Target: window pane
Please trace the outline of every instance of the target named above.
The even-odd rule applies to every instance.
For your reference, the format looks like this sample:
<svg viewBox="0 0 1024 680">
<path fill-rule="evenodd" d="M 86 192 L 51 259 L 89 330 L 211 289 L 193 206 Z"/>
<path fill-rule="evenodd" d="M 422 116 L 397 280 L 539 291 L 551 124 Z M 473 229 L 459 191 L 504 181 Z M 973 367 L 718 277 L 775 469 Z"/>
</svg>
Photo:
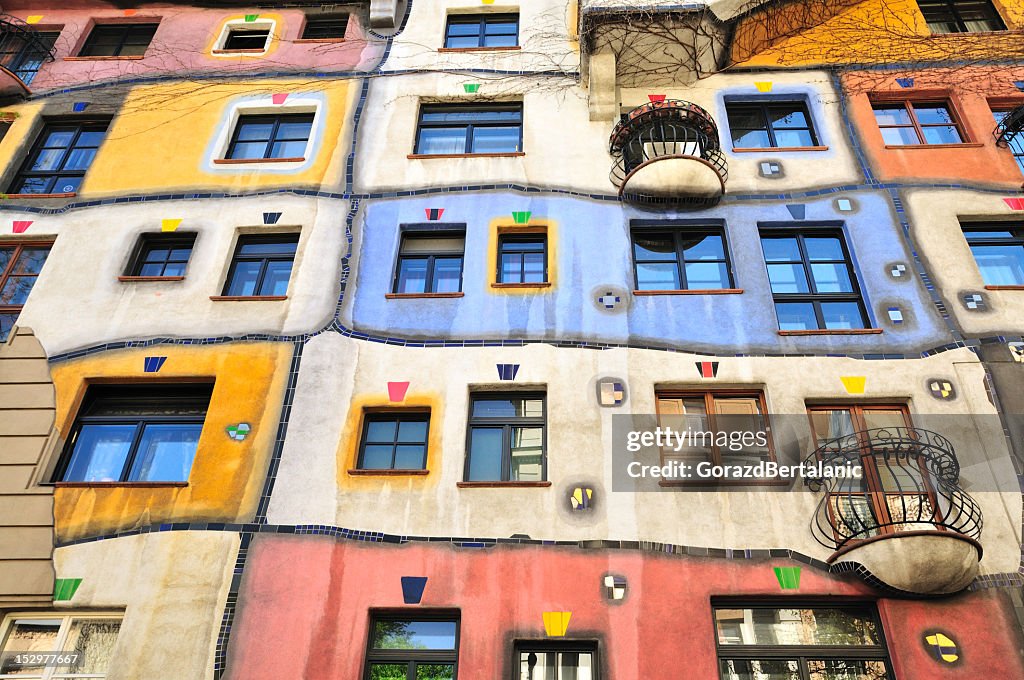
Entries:
<svg viewBox="0 0 1024 680">
<path fill-rule="evenodd" d="M 361 469 L 388 469 L 392 467 L 393 445 L 390 444 L 386 445 L 365 445 L 362 460 Z"/>
<path fill-rule="evenodd" d="M 74 138 L 76 131 L 75 129 L 68 130 L 66 129 L 53 130 L 48 133 L 42 145 L 44 148 L 59 147 L 65 147 L 69 146 Z"/>
<path fill-rule="evenodd" d="M 720 672 L 722 680 L 800 680 L 799 667 L 797 660 L 720 660 Z"/>
<path fill-rule="evenodd" d="M 182 482 L 187 481 L 202 429 L 202 424 L 148 424 L 144 430 L 129 477 L 130 481 L 161 481 Z"/>
<path fill-rule="evenodd" d="M 765 126 L 762 111 L 759 107 L 751 107 L 733 106 L 731 105 L 727 107 L 727 115 L 729 124 L 731 128 L 751 129 L 764 128 Z"/>
<path fill-rule="evenodd" d="M 523 263 L 523 256 L 518 254 L 502 254 L 501 259 L 500 283 L 523 283 L 522 267 Z"/>
<path fill-rule="evenodd" d="M 50 652 L 57 651 L 57 639 L 62 619 L 14 619 L 3 645 L 3 652 L 7 653 L 28 652 Z M 44 665 L 32 666 L 14 665 L 13 658 L 9 657 L 0 669 L 0 673 L 7 673 L 23 675 L 41 675 L 44 670 Z"/>
<path fill-rule="evenodd" d="M 27 247 L 22 250 L 12 270 L 13 274 L 38 274 L 40 271 L 49 253 L 49 247 Z M 1 271 L 3 266 L 0 266 Z"/>
<path fill-rule="evenodd" d="M 470 457 L 467 481 L 500 481 L 502 477 L 502 451 L 503 429 L 499 428 L 492 428 L 472 427 L 470 435 Z"/>
<path fill-rule="evenodd" d="M 73 619 L 62 651 L 80 653 L 79 662 L 72 670 L 76 673 L 87 674 L 99 674 L 107 672 L 113 654 L 121 624 L 120 620 L 91 619 Z"/>
<path fill-rule="evenodd" d="M 886 680 L 891 677 L 887 674 L 884 662 L 877 660 L 850 660 L 829 659 L 825 660 L 808 660 L 809 680 Z"/>
<path fill-rule="evenodd" d="M 727 267 L 724 263 L 686 263 L 685 268 L 688 289 L 720 289 L 729 287 L 729 279 Z"/>
<path fill-rule="evenodd" d="M 771 262 L 799 262 L 801 258 L 799 249 L 796 238 L 762 238 L 762 244 L 766 261 Z"/>
<path fill-rule="evenodd" d="M 777 147 L 807 147 L 815 145 L 815 140 L 809 130 L 776 130 L 775 134 Z"/>
<path fill-rule="evenodd" d="M 428 263 L 428 259 L 415 259 L 403 258 L 399 263 L 398 281 L 396 288 L 396 293 L 422 293 L 427 292 L 426 281 Z"/>
<path fill-rule="evenodd" d="M 0 273 L 4 272 L 12 258 L 16 249 L 15 247 L 0 247 Z"/>
<path fill-rule="evenodd" d="M 268 262 L 266 272 L 260 288 L 259 295 L 282 296 L 286 294 L 292 267 L 292 261 L 279 261 L 274 261 Z"/>
<path fill-rule="evenodd" d="M 395 469 L 423 469 L 425 462 L 426 446 L 423 444 L 404 444 L 396 447 L 396 457 L 394 465 Z"/>
<path fill-rule="evenodd" d="M 807 237 L 804 241 L 805 249 L 807 253 L 808 257 L 811 261 L 843 261 L 845 257 L 840 239 L 836 237 Z"/>
<path fill-rule="evenodd" d="M 272 255 L 295 254 L 297 246 L 297 238 L 278 241 L 250 240 L 244 240 L 240 242 L 239 254 L 243 255 Z"/>
<path fill-rule="evenodd" d="M 853 292 L 853 287 L 849 277 L 848 268 L 845 263 L 815 263 L 810 265 L 811 273 L 815 283 L 816 291 L 820 293 Z"/>
<path fill-rule="evenodd" d="M 30 169 L 35 172 L 53 171 L 57 169 L 65 153 L 65 149 L 61 148 L 55 149 L 41 149 Z"/>
<path fill-rule="evenodd" d="M 0 342 L 5 342 L 11 330 L 19 315 L 17 312 L 0 312 Z"/>
<path fill-rule="evenodd" d="M 225 294 L 231 296 L 251 296 L 255 294 L 255 289 L 261 266 L 261 262 L 236 262 L 232 276 Z"/>
<path fill-rule="evenodd" d="M 64 163 L 63 169 L 67 171 L 88 169 L 95 156 L 97 148 L 75 148 L 70 151 Z"/>
<path fill-rule="evenodd" d="M 881 131 L 884 143 L 890 145 L 916 145 L 921 143 L 914 128 L 910 127 L 904 127 L 902 128 L 882 128 Z"/>
<path fill-rule="evenodd" d="M 428 236 L 404 236 L 401 243 L 400 252 L 404 254 L 434 253 L 455 252 L 462 253 L 464 249 L 464 236 L 442 236 L 438 237 Z"/>
<path fill-rule="evenodd" d="M 752 130 L 748 131 L 732 129 L 732 133 L 733 146 L 737 148 L 767 148 L 771 146 L 769 134 L 765 131 L 761 130 Z"/>
<path fill-rule="evenodd" d="M 776 303 L 775 306 L 780 330 L 809 330 L 818 329 L 813 303 Z"/>
<path fill-rule="evenodd" d="M 374 627 L 373 649 L 455 650 L 456 626 L 455 621 L 385 621 L 377 620 Z"/>
<path fill-rule="evenodd" d="M 677 264 L 673 262 L 660 264 L 650 263 L 638 263 L 636 267 L 637 277 L 637 285 L 639 290 L 680 290 L 680 278 Z"/>
<path fill-rule="evenodd" d="M 875 119 L 879 126 L 902 125 L 912 125 L 912 121 L 908 111 L 903 105 L 896 105 L 894 106 L 880 106 L 874 108 Z"/>
<path fill-rule="evenodd" d="M 480 22 L 475 19 L 471 21 L 450 21 L 447 33 L 452 36 L 478 36 L 480 33 Z"/>
<path fill-rule="evenodd" d="M 300 141 L 288 141 L 276 142 L 271 145 L 270 158 L 303 158 L 307 145 L 307 141 L 302 140 Z"/>
<path fill-rule="evenodd" d="M 293 120 L 286 118 L 282 118 L 278 128 L 276 138 L 280 140 L 308 140 L 311 131 L 312 119 L 299 119 Z"/>
<path fill-rule="evenodd" d="M 455 677 L 453 664 L 417 664 L 416 671 L 416 680 L 454 680 Z"/>
<path fill-rule="evenodd" d="M 395 663 L 373 663 L 370 667 L 370 680 L 408 680 L 407 672 L 408 664 L 406 663 L 399 664 Z"/>
<path fill-rule="evenodd" d="M 810 127 L 809 121 L 802 109 L 794 107 L 770 107 L 768 113 L 770 122 L 773 128 L 806 128 Z"/>
<path fill-rule="evenodd" d="M 936 124 L 953 124 L 954 121 L 948 108 L 943 105 L 931 105 L 916 103 L 914 105 L 914 111 L 919 123 L 923 125 Z"/>
<path fill-rule="evenodd" d="M 543 481 L 543 468 L 542 464 L 543 444 L 543 428 L 537 427 L 512 427 L 511 454 L 511 481 Z"/>
<path fill-rule="evenodd" d="M 528 283 L 540 283 L 546 281 L 545 266 L 546 259 L 544 253 L 527 253 L 523 255 L 523 269 L 524 271 L 523 282 Z"/>
<path fill-rule="evenodd" d="M 433 292 L 443 293 L 458 292 L 461 290 L 461 282 L 462 258 L 436 258 L 434 265 L 434 279 Z"/>
<path fill-rule="evenodd" d="M 767 267 L 772 293 L 807 293 L 809 289 L 803 265 L 799 264 L 769 264 Z"/>
<path fill-rule="evenodd" d="M 170 263 L 164 267 L 163 276 L 183 276 L 185 273 L 186 265 L 183 263 Z"/>
<path fill-rule="evenodd" d="M 472 153 L 509 153 L 519 151 L 520 127 L 474 127 L 473 136 Z"/>
<path fill-rule="evenodd" d="M 416 153 L 421 154 L 461 154 L 466 152 L 466 136 L 467 132 L 465 128 L 422 128 L 419 132 L 419 136 Z"/>
<path fill-rule="evenodd" d="M 674 239 L 672 233 L 644 233 L 642 234 L 634 234 L 633 239 L 634 256 L 637 261 L 663 261 L 676 259 Z"/>
<path fill-rule="evenodd" d="M 593 654 L 588 652 L 530 651 L 522 650 L 519 654 L 519 680 L 592 680 L 594 676 Z"/>
<path fill-rule="evenodd" d="M 233 145 L 228 154 L 228 159 L 259 159 L 263 158 L 267 147 L 267 143 L 262 141 L 257 142 L 239 142 Z"/>
<path fill-rule="evenodd" d="M 684 234 L 682 241 L 682 246 L 684 250 L 684 257 L 687 261 L 702 260 L 724 260 L 725 258 L 723 243 L 721 235 L 716 234 L 706 235 L 699 235 L 690 237 Z"/>
<path fill-rule="evenodd" d="M 1024 246 L 994 246 L 971 245 L 971 250 L 976 260 L 984 281 L 988 285 L 1024 285 Z"/>
<path fill-rule="evenodd" d="M 509 47 L 516 46 L 518 43 L 517 35 L 513 34 L 507 34 L 503 35 L 488 35 L 484 37 L 484 46 L 489 47 Z"/>
<path fill-rule="evenodd" d="M 98 147 L 104 139 L 106 133 L 105 128 L 101 130 L 84 130 L 79 136 L 75 146 L 78 147 Z"/>
<path fill-rule="evenodd" d="M 242 118 L 238 124 L 237 141 L 268 141 L 271 137 L 273 129 L 273 121 L 258 122 L 249 120 Z"/>
<path fill-rule="evenodd" d="M 821 307 L 822 315 L 826 329 L 855 329 L 864 328 L 864 319 L 858 302 L 822 302 Z"/>
<path fill-rule="evenodd" d="M 543 399 L 504 398 L 496 396 L 497 397 L 474 397 L 472 417 L 500 418 L 533 417 L 543 417 Z"/>
<path fill-rule="evenodd" d="M 807 608 L 758 608 L 716 609 L 715 617 L 720 645 L 759 645 L 780 646 L 785 645 L 876 646 L 881 644 L 877 626 L 872 617 L 865 611 L 850 610 L 824 607 Z"/>
<path fill-rule="evenodd" d="M 395 440 L 396 428 L 396 420 L 386 419 L 376 420 L 368 420 L 366 434 L 366 441 L 369 442 L 379 443 L 383 442 L 390 443 Z"/>
<path fill-rule="evenodd" d="M 952 126 L 931 126 L 922 128 L 922 130 L 927 144 L 954 144 L 963 142 L 956 127 Z"/>
<path fill-rule="evenodd" d="M 120 481 L 124 466 L 137 428 L 135 424 L 113 425 L 86 424 L 81 427 L 68 468 L 63 477 L 63 481 Z"/>
<path fill-rule="evenodd" d="M 0 291 L 0 304 L 11 305 L 23 305 L 26 301 L 36 280 L 35 276 L 10 276 Z"/>
<path fill-rule="evenodd" d="M 426 420 L 421 421 L 403 421 L 399 424 L 398 435 L 398 441 L 403 443 L 418 442 L 425 442 L 427 434 L 428 424 Z"/>
</svg>

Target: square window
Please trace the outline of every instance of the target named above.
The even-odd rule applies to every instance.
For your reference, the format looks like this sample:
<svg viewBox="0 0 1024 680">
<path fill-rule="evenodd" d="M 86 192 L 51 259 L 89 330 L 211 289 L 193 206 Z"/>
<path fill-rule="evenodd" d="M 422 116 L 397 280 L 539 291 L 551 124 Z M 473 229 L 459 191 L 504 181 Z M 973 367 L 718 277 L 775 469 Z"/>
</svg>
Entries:
<svg viewBox="0 0 1024 680">
<path fill-rule="evenodd" d="M 539 284 L 547 282 L 547 240 L 545 234 L 504 234 L 499 236 L 497 273 L 496 278 L 497 283 L 506 284 Z"/>
<path fill-rule="evenodd" d="M 761 229 L 761 240 L 780 330 L 784 331 L 861 329 L 867 327 L 867 317 L 842 233 L 837 230 L 794 231 L 787 229 Z"/>
<path fill-rule="evenodd" d="M 47 258 L 52 244 L 44 242 L 0 241 L 0 342 L 4 342 L 17 319 L 38 277 L 42 267 Z"/>
<path fill-rule="evenodd" d="M 514 680 L 599 680 L 598 646 L 596 642 L 574 640 L 554 642 L 517 640 L 514 644 Z"/>
<path fill-rule="evenodd" d="M 732 275 L 726 247 L 724 230 L 716 227 L 674 227 L 668 222 L 664 227 L 654 226 L 635 227 L 632 231 L 632 242 L 636 290 L 689 290 L 726 289 L 732 287 Z"/>
<path fill-rule="evenodd" d="M 348 20 L 348 14 L 337 16 L 327 16 L 307 17 L 306 23 L 303 30 L 302 39 L 309 40 L 320 40 L 343 39 L 347 30 Z"/>
<path fill-rule="evenodd" d="M 518 45 L 519 14 L 497 14 L 483 13 L 481 14 L 448 15 L 444 47 L 453 49 L 462 48 L 513 47 Z"/>
<path fill-rule="evenodd" d="M 229 28 L 221 49 L 227 51 L 265 51 L 268 45 L 271 32 L 269 28 L 236 26 Z"/>
<path fill-rule="evenodd" d="M 115 24 L 97 24 L 91 31 L 78 56 L 95 57 L 143 56 L 152 40 L 158 26 L 154 23 L 119 23 Z"/>
<path fill-rule="evenodd" d="M 806 103 L 790 101 L 754 100 L 752 101 L 726 101 L 726 109 L 734 148 L 792 148 L 813 147 L 818 145 L 818 139 Z"/>
<path fill-rule="evenodd" d="M 357 468 L 363 470 L 426 470 L 430 412 L 403 412 L 372 413 L 365 415 Z"/>
<path fill-rule="evenodd" d="M 947 101 L 919 101 L 904 100 L 896 102 L 886 101 L 872 103 L 874 115 L 886 145 L 901 146 L 947 144 L 957 144 L 969 141 L 961 124 L 955 115 L 951 104 Z"/>
<path fill-rule="evenodd" d="M 285 296 L 286 294 L 299 238 L 298 234 L 243 236 L 239 238 L 229 272 L 223 295 L 237 297 Z"/>
<path fill-rule="evenodd" d="M 413 615 L 403 616 L 380 613 L 371 613 L 371 627 L 365 660 L 363 679 L 368 680 L 457 680 L 458 651 L 460 622 L 457 614 L 416 611 Z"/>
<path fill-rule="evenodd" d="M 92 385 L 88 388 L 64 452 L 56 481 L 77 482 L 187 482 L 202 430 L 213 387 L 211 383 L 187 384 Z"/>
<path fill-rule="evenodd" d="M 1006 30 L 1005 24 L 990 0 L 918 0 L 919 7 L 932 33 L 954 33 L 999 31 Z"/>
<path fill-rule="evenodd" d="M 116 644 L 122 621 L 121 616 L 98 613 L 92 613 L 73 616 L 63 616 L 47 612 L 28 612 L 9 616 L 4 622 L 1 655 L 0 676 L 43 680 L 70 677 L 106 678 Z M 77 655 L 78 661 L 70 666 L 25 665 L 17 663 L 17 654 L 30 654 L 40 652 L 53 652 Z"/>
<path fill-rule="evenodd" d="M 522 151 L 522 105 L 517 103 L 484 105 L 462 104 L 441 105 L 426 104 L 421 107 L 414 153 L 418 155 L 449 155 L 515 153 Z"/>
<path fill-rule="evenodd" d="M 14 180 L 8 193 L 23 194 L 76 193 L 106 134 L 109 121 L 82 122 L 50 123 L 45 125 L 28 156 Z"/>
<path fill-rule="evenodd" d="M 1017 223 L 1000 223 L 962 225 L 965 237 L 986 285 L 995 286 L 1024 286 L 1024 226 Z"/>
<path fill-rule="evenodd" d="M 440 294 L 461 292 L 465 241 L 464 231 L 407 231 L 402 236 L 393 288 L 394 294 Z"/>
<path fill-rule="evenodd" d="M 311 134 L 315 113 L 292 113 L 277 115 L 241 115 L 237 122 L 226 153 L 226 158 L 233 160 L 286 160 L 303 161 Z"/>
<path fill-rule="evenodd" d="M 471 395 L 471 399 L 465 480 L 469 482 L 477 481 L 506 482 L 535 482 L 546 481 L 546 420 L 545 395 L 541 393 L 482 392 Z"/>
<path fill-rule="evenodd" d="M 177 233 L 170 234 L 142 234 L 126 275 L 140 277 L 183 277 L 196 239 L 196 233 Z"/>
</svg>

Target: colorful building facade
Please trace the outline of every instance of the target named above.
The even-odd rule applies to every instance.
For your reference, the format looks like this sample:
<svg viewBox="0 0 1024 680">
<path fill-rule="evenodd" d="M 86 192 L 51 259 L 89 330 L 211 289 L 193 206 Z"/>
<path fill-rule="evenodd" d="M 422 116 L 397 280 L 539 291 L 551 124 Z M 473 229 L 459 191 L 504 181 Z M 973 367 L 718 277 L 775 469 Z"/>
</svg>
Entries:
<svg viewBox="0 0 1024 680">
<path fill-rule="evenodd" d="M 665 676 L 727 680 L 914 680 L 1024 677 L 1024 568 L 1021 542 L 1024 447 L 1024 8 L 1013 2 L 717 2 L 386 0 L 344 3 L 54 4 L 15 1 L 0 16 L 0 505 L 0 677 L 625 680 Z M 637 443 L 666 429 L 711 432 L 711 439 Z"/>
</svg>

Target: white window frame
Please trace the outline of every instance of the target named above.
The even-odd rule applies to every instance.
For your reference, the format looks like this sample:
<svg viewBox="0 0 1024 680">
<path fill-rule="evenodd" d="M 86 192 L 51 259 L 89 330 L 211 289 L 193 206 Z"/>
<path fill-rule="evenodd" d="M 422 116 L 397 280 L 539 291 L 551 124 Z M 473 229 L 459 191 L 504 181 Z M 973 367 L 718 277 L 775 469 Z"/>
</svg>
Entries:
<svg viewBox="0 0 1024 680">
<path fill-rule="evenodd" d="M 124 613 L 98 612 L 78 612 L 62 613 L 50 611 L 35 612 L 31 611 L 23 611 L 9 614 L 4 618 L 0 630 L 0 652 L 4 651 L 11 628 L 17 619 L 32 619 L 36 620 L 47 619 L 60 620 L 61 624 L 53 650 L 41 650 L 44 651 L 69 651 L 64 649 L 72 621 L 78 619 L 107 619 L 119 621 L 123 625 Z M 107 673 L 99 674 L 79 674 L 69 673 L 63 668 L 48 666 L 43 669 L 41 674 L 37 675 L 15 674 L 0 674 L 0 678 L 6 679 L 37 680 L 56 680 L 66 678 L 94 678 L 103 679 L 107 677 Z"/>
<path fill-rule="evenodd" d="M 244 18 L 227 20 L 223 25 L 219 36 L 212 50 L 212 57 L 232 57 L 241 54 L 256 56 L 265 55 L 276 35 L 277 20 L 260 18 L 251 22 L 246 22 Z M 231 32 L 234 28 L 247 28 L 268 29 L 268 34 L 262 50 L 258 52 L 241 52 L 234 50 L 225 50 L 225 45 Z"/>
</svg>

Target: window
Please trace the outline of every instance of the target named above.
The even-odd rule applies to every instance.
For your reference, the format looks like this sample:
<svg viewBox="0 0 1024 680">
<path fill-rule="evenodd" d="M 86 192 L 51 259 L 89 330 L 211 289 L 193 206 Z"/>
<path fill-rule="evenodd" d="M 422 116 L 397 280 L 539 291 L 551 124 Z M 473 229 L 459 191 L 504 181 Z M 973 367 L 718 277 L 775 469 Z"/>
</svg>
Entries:
<svg viewBox="0 0 1024 680">
<path fill-rule="evenodd" d="M 515 671 L 514 680 L 597 680 L 599 673 L 599 665 L 597 659 L 597 643 L 581 641 L 562 641 L 558 642 L 538 641 L 516 641 L 514 649 L 515 653 Z"/>
<path fill-rule="evenodd" d="M 367 414 L 365 418 L 357 468 L 369 470 L 421 470 L 426 468 L 429 422 L 429 412 L 414 413 L 413 412 Z"/>
<path fill-rule="evenodd" d="M 547 267 L 546 236 L 538 234 L 524 235 L 506 235 L 499 236 L 499 249 L 497 282 L 504 284 L 535 284 L 547 282 Z"/>
<path fill-rule="evenodd" d="M 519 16 L 515 14 L 467 14 L 465 15 L 449 15 L 446 29 L 445 48 L 513 47 L 518 45 L 518 28 Z"/>
<path fill-rule="evenodd" d="M 298 241 L 298 235 L 243 236 L 239 238 L 234 257 L 230 268 L 224 293 L 225 296 L 282 296 L 286 294 Z"/>
<path fill-rule="evenodd" d="M 144 55 L 157 29 L 158 24 L 126 24 L 101 24 L 94 26 L 80 52 L 79 56 L 96 57 L 139 56 Z"/>
<path fill-rule="evenodd" d="M 494 104 L 486 106 L 468 105 L 439 105 L 427 104 L 422 106 L 420 113 L 415 153 L 419 155 L 432 155 L 508 153 L 520 152 L 522 148 L 522 104 Z"/>
<path fill-rule="evenodd" d="M 227 51 L 265 51 L 270 37 L 270 28 L 242 27 L 230 27 L 221 49 Z"/>
<path fill-rule="evenodd" d="M 64 462 L 57 477 L 57 481 L 76 482 L 187 482 L 203 426 L 213 386 L 207 384 L 190 384 L 90 385 L 65 450 Z"/>
<path fill-rule="evenodd" d="M 818 605 L 802 607 L 787 603 L 783 606 L 766 604 L 740 605 L 714 603 L 720 680 L 892 680 L 881 626 L 874 608 L 866 605 Z"/>
<path fill-rule="evenodd" d="M 545 397 L 543 393 L 510 393 L 495 392 L 473 394 L 471 398 L 468 451 L 465 475 L 466 481 L 488 481 L 537 482 L 546 480 L 545 429 Z"/>
<path fill-rule="evenodd" d="M 96 613 L 68 616 L 63 616 L 39 612 L 12 615 L 5 621 L 0 676 L 42 680 L 77 677 L 106 678 L 109 665 L 113 658 L 121 623 L 121 617 Z M 17 664 L 17 653 L 55 653 L 77 655 L 77 661 L 69 666 L 46 666 L 39 664 Z"/>
<path fill-rule="evenodd" d="M 371 616 L 371 626 L 364 673 L 365 680 L 454 680 L 457 676 L 457 665 L 459 634 L 459 621 L 456 615 L 438 615 L 417 611 L 414 618 L 380 614 Z"/>
<path fill-rule="evenodd" d="M 109 122 L 51 123 L 45 126 L 35 145 L 15 179 L 9 193 L 22 194 L 73 193 L 77 191 L 105 136 Z"/>
<path fill-rule="evenodd" d="M 800 232 L 777 230 L 761 230 L 761 239 L 780 330 L 811 330 L 818 329 L 837 330 L 860 329 L 867 327 L 867 319 L 845 244 L 840 232 L 831 230 Z"/>
<path fill-rule="evenodd" d="M 636 290 L 687 290 L 726 289 L 732 287 L 731 271 L 725 248 L 725 237 L 722 229 L 711 227 L 696 227 L 669 230 L 647 229 L 633 229 L 632 234 Z"/>
<path fill-rule="evenodd" d="M 663 449 L 661 457 L 664 464 L 676 461 L 691 466 L 701 462 L 710 462 L 716 465 L 746 465 L 772 460 L 774 456 L 768 436 L 768 426 L 764 396 L 760 391 L 676 392 L 667 391 L 657 393 L 658 424 L 680 432 L 711 433 L 692 438 L 690 445 Z M 720 433 L 726 433 L 730 440 L 737 439 L 737 445 L 721 444 Z M 743 433 L 752 433 L 743 443 Z M 764 437 L 759 441 L 756 433 L 763 433 Z"/>
<path fill-rule="evenodd" d="M 347 29 L 348 19 L 348 15 L 309 18 L 308 17 L 305 26 L 303 30 L 302 39 L 309 40 L 323 40 L 340 39 L 344 38 Z"/>
<path fill-rule="evenodd" d="M 1008 146 L 1019 168 L 1024 172 L 1024 135 L 1020 134 L 1015 134 L 1008 140 Z M 993 113 L 997 123 L 1002 123 L 1011 113 L 1014 109 L 1010 108 L 1004 109 L 994 109 Z"/>
<path fill-rule="evenodd" d="M 196 239 L 196 234 L 176 233 L 172 235 L 154 234 L 146 234 L 142 235 L 128 272 L 128 276 L 147 277 L 183 277 Z"/>
<path fill-rule="evenodd" d="M 12 327 L 16 321 L 33 287 L 50 250 L 50 243 L 11 242 L 0 242 L 0 342 L 5 341 Z"/>
<path fill-rule="evenodd" d="M 998 286 L 1007 285 L 1013 286 L 1024 285 L 1024 226 L 1013 223 L 992 223 L 963 226 L 964 234 L 986 285 Z"/>
<path fill-rule="evenodd" d="M 456 293 L 461 292 L 465 237 L 463 232 L 412 232 L 403 234 L 400 247 L 393 292 L 397 294 L 417 294 Z"/>
<path fill-rule="evenodd" d="M 762 102 L 727 102 L 726 106 L 733 148 L 790 148 L 813 147 L 818 145 L 817 137 L 806 106 L 803 102 L 766 101 Z"/>
<path fill-rule="evenodd" d="M 876 102 L 872 104 L 875 117 L 886 145 L 901 146 L 947 144 L 961 144 L 967 139 L 960 124 L 948 102 L 923 101 L 919 102 L 902 101 L 900 102 Z"/>
<path fill-rule="evenodd" d="M 1005 30 L 1006 26 L 990 0 L 918 0 L 919 7 L 932 33 L 954 33 L 1000 31 Z"/>
<path fill-rule="evenodd" d="M 269 115 L 244 115 L 239 117 L 225 158 L 247 160 L 272 159 L 302 161 L 304 157 L 311 132 L 314 117 L 313 113 Z"/>
<path fill-rule="evenodd" d="M 6 33 L 0 39 L 0 65 L 12 72 L 26 85 L 30 84 L 60 35 L 59 31 L 41 31 L 36 33 L 34 40 L 27 40 L 21 35 L 15 32 Z"/>
</svg>

